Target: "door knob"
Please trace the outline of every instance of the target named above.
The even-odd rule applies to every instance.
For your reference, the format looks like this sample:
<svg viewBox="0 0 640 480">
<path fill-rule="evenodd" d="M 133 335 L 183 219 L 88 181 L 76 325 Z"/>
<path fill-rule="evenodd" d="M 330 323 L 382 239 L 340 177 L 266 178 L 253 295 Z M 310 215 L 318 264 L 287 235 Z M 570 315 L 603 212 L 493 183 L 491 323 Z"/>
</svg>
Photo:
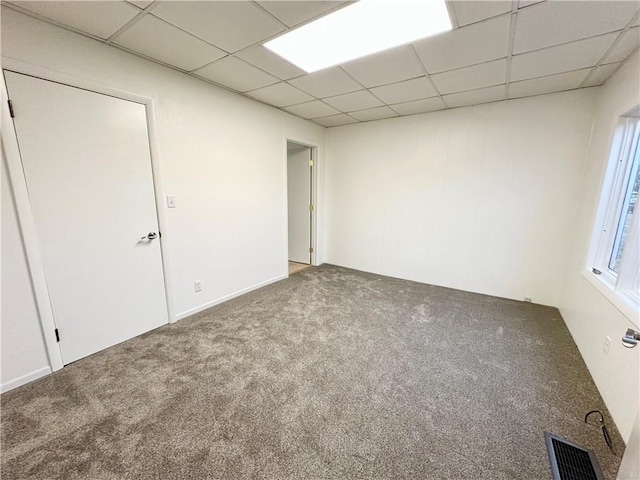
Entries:
<svg viewBox="0 0 640 480">
<path fill-rule="evenodd" d="M 152 240 L 156 238 L 157 236 L 158 235 L 154 232 L 151 232 L 145 236 L 140 239 L 143 240 Z"/>
<path fill-rule="evenodd" d="M 632 329 L 628 329 L 625 335 L 622 339 L 623 345 L 628 348 L 632 348 L 636 346 L 640 340 L 640 332 L 636 331 Z"/>
</svg>

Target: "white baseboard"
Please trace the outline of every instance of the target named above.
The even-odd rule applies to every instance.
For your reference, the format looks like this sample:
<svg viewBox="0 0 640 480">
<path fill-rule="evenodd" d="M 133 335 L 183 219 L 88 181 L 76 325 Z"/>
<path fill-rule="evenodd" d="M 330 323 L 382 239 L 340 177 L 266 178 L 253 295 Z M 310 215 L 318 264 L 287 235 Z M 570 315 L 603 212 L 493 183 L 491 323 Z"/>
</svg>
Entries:
<svg viewBox="0 0 640 480">
<path fill-rule="evenodd" d="M 204 310 L 249 292 L 255 290 L 284 279 L 288 278 L 288 274 L 287 274 L 277 276 L 265 281 L 237 291 L 194 308 L 185 311 L 176 315 L 174 321 L 180 320 L 200 312 Z"/>
<path fill-rule="evenodd" d="M 5 382 L 0 385 L 0 393 L 4 393 L 8 391 L 33 381 L 50 374 L 52 371 L 51 367 L 47 366 L 12 380 Z"/>
</svg>

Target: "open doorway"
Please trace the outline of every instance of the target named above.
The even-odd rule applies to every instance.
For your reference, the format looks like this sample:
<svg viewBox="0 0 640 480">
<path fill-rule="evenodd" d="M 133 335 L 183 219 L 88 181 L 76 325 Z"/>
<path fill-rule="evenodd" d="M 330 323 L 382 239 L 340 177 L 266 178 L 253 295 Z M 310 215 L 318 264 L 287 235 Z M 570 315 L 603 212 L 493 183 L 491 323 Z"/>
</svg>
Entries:
<svg viewBox="0 0 640 480">
<path fill-rule="evenodd" d="M 287 190 L 288 212 L 288 246 L 289 276 L 311 267 L 313 250 L 312 233 L 314 208 L 313 201 L 313 188 L 314 148 L 291 141 L 287 141 Z"/>
</svg>

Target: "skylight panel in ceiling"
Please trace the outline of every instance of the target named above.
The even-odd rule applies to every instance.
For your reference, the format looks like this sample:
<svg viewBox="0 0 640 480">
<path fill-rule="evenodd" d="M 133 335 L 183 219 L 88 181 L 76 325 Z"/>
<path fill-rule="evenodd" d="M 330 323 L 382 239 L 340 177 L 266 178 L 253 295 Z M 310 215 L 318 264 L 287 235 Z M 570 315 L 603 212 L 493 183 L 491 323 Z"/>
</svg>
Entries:
<svg viewBox="0 0 640 480">
<path fill-rule="evenodd" d="M 264 44 L 265 47 L 309 73 L 408 43 L 452 29 L 451 23 L 444 0 L 360 0 L 360 1 L 287 33 Z"/>
</svg>

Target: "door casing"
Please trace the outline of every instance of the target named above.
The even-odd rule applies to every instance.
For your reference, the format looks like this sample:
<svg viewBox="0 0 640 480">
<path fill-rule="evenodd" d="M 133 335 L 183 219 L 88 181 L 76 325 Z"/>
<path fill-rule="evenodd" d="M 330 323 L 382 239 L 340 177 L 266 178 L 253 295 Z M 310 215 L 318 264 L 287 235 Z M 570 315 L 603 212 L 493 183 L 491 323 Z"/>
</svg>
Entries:
<svg viewBox="0 0 640 480">
<path fill-rule="evenodd" d="M 285 221 L 284 224 L 284 272 L 288 277 L 288 185 L 287 178 L 288 160 L 287 143 L 292 142 L 311 148 L 311 157 L 314 163 L 311 173 L 311 189 L 312 203 L 314 207 L 311 216 L 311 246 L 314 250 L 311 254 L 311 265 L 317 266 L 319 257 L 318 252 L 318 212 L 321 207 L 318 203 L 319 198 L 318 193 L 319 148 L 319 144 L 315 141 L 291 135 L 285 135 L 283 142 L 283 164 L 284 176 L 283 209 Z"/>
<path fill-rule="evenodd" d="M 169 324 L 173 323 L 176 317 L 172 301 L 172 290 L 170 262 L 167 254 L 171 240 L 168 234 L 166 214 L 162 207 L 164 195 L 162 187 L 154 103 L 151 98 L 107 86 L 91 81 L 11 59 L 1 56 L 3 73 L 0 77 L 1 86 L 0 93 L 1 98 L 2 140 L 7 163 L 7 168 L 15 199 L 19 223 L 22 235 L 45 344 L 52 371 L 56 371 L 64 367 L 61 351 L 55 335 L 55 324 L 42 260 L 37 241 L 34 218 L 31 211 L 25 175 L 23 171 L 16 133 L 8 105 L 8 93 L 4 78 L 4 69 L 46 80 L 111 96 L 145 105 L 151 159 L 152 177 L 159 229 L 164 233 L 160 239 L 161 258 Z"/>
<path fill-rule="evenodd" d="M 289 143 L 288 147 L 295 144 L 295 149 L 288 151 L 287 177 L 288 189 L 288 235 L 289 261 L 299 262 L 307 264 L 311 264 L 311 219 L 313 213 L 309 206 L 313 204 L 312 197 L 313 190 L 311 183 L 311 177 L 313 169 L 311 160 L 312 148 L 295 143 Z"/>
</svg>

